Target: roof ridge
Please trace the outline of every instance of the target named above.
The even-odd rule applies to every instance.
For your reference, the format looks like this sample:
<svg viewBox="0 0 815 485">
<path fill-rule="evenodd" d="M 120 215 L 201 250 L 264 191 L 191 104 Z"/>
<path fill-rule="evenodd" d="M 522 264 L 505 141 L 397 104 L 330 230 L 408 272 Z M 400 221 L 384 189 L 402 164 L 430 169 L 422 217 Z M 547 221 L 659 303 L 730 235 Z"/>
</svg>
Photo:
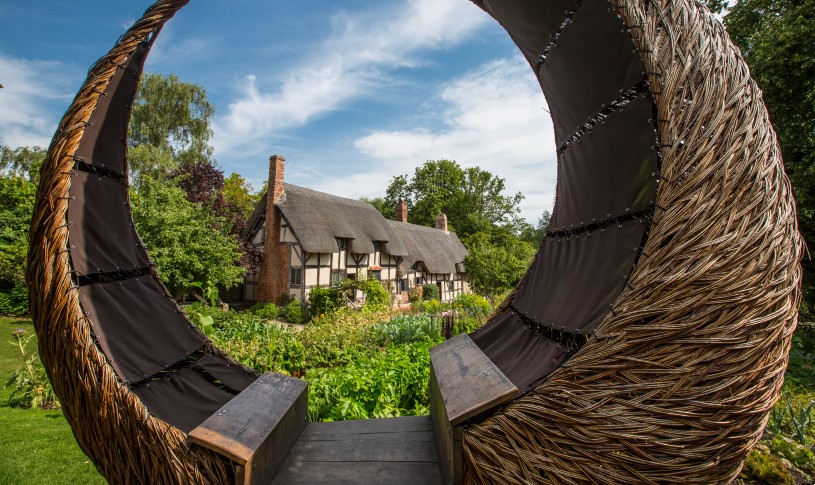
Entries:
<svg viewBox="0 0 815 485">
<path fill-rule="evenodd" d="M 379 213 L 374 206 L 366 202 L 354 199 L 338 196 L 292 184 L 284 183 L 284 193 L 288 190 L 294 189 L 294 192 L 299 192 L 305 195 L 309 195 L 329 201 L 354 205 L 360 207 L 369 208 Z"/>
</svg>

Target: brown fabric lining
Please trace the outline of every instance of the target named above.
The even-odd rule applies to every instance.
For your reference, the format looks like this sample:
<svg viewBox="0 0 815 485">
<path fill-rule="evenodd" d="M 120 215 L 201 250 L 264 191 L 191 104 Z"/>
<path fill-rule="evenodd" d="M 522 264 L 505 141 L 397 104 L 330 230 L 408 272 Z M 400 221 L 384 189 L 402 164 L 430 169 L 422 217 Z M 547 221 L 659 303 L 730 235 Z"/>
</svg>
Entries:
<svg viewBox="0 0 815 485">
<path fill-rule="evenodd" d="M 124 68 L 120 67 L 100 98 L 77 149 L 76 156 L 87 163 L 103 167 L 113 173 L 124 176 L 128 125 L 132 104 L 138 87 L 138 83 L 149 48 L 148 44 L 140 44 L 124 65 Z"/>
<path fill-rule="evenodd" d="M 148 276 L 114 283 L 89 285 L 79 289 L 80 302 L 91 323 L 91 327 L 103 351 L 120 378 L 126 382 L 137 382 L 181 360 L 188 354 L 200 349 L 206 341 L 177 309 L 173 302 L 165 296 L 157 281 Z"/>
<path fill-rule="evenodd" d="M 517 293 L 511 305 L 534 322 L 560 331 L 590 335 L 610 310 L 610 306 L 625 286 L 624 278 L 630 274 L 645 231 L 645 223 L 634 220 L 625 223 L 579 236 L 557 238 L 547 237 L 543 241 L 528 273 L 518 285 Z"/>
<path fill-rule="evenodd" d="M 621 20 L 608 11 L 611 7 L 607 0 L 585 0 L 575 14 L 571 23 L 564 28 L 556 44 L 548 54 L 545 64 L 541 67 L 539 80 L 546 96 L 554 124 L 557 147 L 592 115 L 600 111 L 603 105 L 615 99 L 622 90 L 630 88 L 643 78 L 644 66 L 635 51 L 635 47 Z M 510 32 L 514 31 L 515 25 L 510 25 Z"/>
<path fill-rule="evenodd" d="M 577 0 L 549 0 L 545 1 L 533 0 L 520 0 L 506 1 L 485 0 L 474 2 L 478 5 L 505 27 L 512 26 L 507 30 L 531 66 L 535 66 L 541 52 L 549 42 L 552 35 L 558 30 L 566 15 L 566 11 L 575 7 Z"/>
<path fill-rule="evenodd" d="M 233 395 L 209 383 L 195 370 L 187 368 L 141 386 L 132 388 L 132 392 L 138 396 L 148 409 L 152 415 L 188 433 L 194 429 L 212 415 L 233 398 Z"/>
<path fill-rule="evenodd" d="M 127 205 L 127 187 L 116 179 L 98 176 L 79 171 L 72 175 L 70 193 L 73 198 L 69 202 L 67 219 L 71 228 L 69 236 L 71 263 L 74 271 L 80 274 L 88 274 L 104 272 L 113 272 L 125 269 L 138 269 L 148 267 L 150 263 L 145 251 L 141 246 L 141 241 L 131 223 L 130 209 Z"/>
<path fill-rule="evenodd" d="M 480 329 L 470 335 L 472 340 L 513 383 L 522 393 L 532 389 L 544 378 L 563 363 L 569 356 L 569 349 L 533 332 L 525 326 L 517 315 L 507 311 L 492 320 Z"/>
<path fill-rule="evenodd" d="M 644 93 L 618 111 L 611 114 L 605 122 L 596 126 L 563 154 L 558 165 L 557 214 L 552 218 L 551 228 L 556 231 L 585 225 L 629 212 L 638 212 L 649 208 L 655 196 L 657 167 L 656 136 L 653 130 L 652 105 L 649 98 Z"/>
<path fill-rule="evenodd" d="M 205 372 L 219 381 L 230 393 L 237 394 L 253 383 L 257 376 L 250 375 L 243 371 L 240 367 L 232 365 L 222 358 L 214 355 L 205 355 L 191 367 L 196 370 Z"/>
</svg>

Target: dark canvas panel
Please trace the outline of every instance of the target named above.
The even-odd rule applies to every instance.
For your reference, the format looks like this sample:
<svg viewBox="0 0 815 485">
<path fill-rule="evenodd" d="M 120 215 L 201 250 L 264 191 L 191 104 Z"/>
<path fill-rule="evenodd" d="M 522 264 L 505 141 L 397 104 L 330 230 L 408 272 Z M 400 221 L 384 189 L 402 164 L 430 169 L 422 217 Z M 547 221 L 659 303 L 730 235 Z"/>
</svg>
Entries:
<svg viewBox="0 0 815 485">
<path fill-rule="evenodd" d="M 625 223 L 571 238 L 545 238 L 542 242 L 531 269 L 519 285 L 512 306 L 527 317 L 538 323 L 571 333 L 591 334 L 610 310 L 610 306 L 621 292 L 625 284 L 624 278 L 630 274 L 645 231 L 645 224 L 633 219 Z"/>
<path fill-rule="evenodd" d="M 73 198 L 69 202 L 67 218 L 70 225 L 69 235 L 71 262 L 73 270 L 81 274 L 87 274 L 144 268 L 150 265 L 148 258 L 135 229 L 131 224 L 130 208 L 126 205 L 127 197 L 127 188 L 122 182 L 109 177 L 102 177 L 80 171 L 72 175 L 70 194 Z"/>
<path fill-rule="evenodd" d="M 530 64 L 534 67 L 541 52 L 550 41 L 552 34 L 556 32 L 565 18 L 567 10 L 573 9 L 578 0 L 510 0 L 506 1 L 488 0 L 474 1 L 501 24 L 507 31 Z"/>
<path fill-rule="evenodd" d="M 133 388 L 133 393 L 139 397 L 152 415 L 180 429 L 186 433 L 190 432 L 212 415 L 233 398 L 232 394 L 222 390 L 208 382 L 196 371 L 188 368 L 179 371 L 159 380 L 153 381 L 146 385 Z"/>
<path fill-rule="evenodd" d="M 242 391 L 257 378 L 253 375 L 247 374 L 238 366 L 230 365 L 227 361 L 220 357 L 213 355 L 206 355 L 193 365 L 193 369 L 205 372 L 219 381 L 231 392 L 236 394 Z"/>
<path fill-rule="evenodd" d="M 569 355 L 568 349 L 532 331 L 520 321 L 519 317 L 511 312 L 507 311 L 492 320 L 480 329 L 469 335 L 471 339 L 510 380 L 522 393 L 531 390 L 545 377 L 563 363 Z"/>
<path fill-rule="evenodd" d="M 205 340 L 177 309 L 174 303 L 164 295 L 157 281 L 149 277 L 143 277 L 116 282 L 84 286 L 79 288 L 79 298 L 83 309 L 88 315 L 93 333 L 97 337 L 102 350 L 121 379 L 127 382 L 136 382 L 154 374 L 179 361 L 204 345 Z"/>
<path fill-rule="evenodd" d="M 605 122 L 596 126 L 576 143 L 564 152 L 558 164 L 557 213 L 552 220 L 552 227 L 556 230 L 562 228 L 579 227 L 593 222 L 606 220 L 608 215 L 617 216 L 624 214 L 628 211 L 632 213 L 648 209 L 656 194 L 657 151 L 655 147 L 656 141 L 653 129 L 651 103 L 647 95 L 642 94 L 619 111 L 612 113 Z"/>
<path fill-rule="evenodd" d="M 129 117 L 132 103 L 135 98 L 138 83 L 149 48 L 144 44 L 139 46 L 127 61 L 124 69 L 119 68 L 105 90 L 89 120 L 89 123 L 77 148 L 76 156 L 88 163 L 102 167 L 118 175 L 124 175 L 124 165 Z"/>
<path fill-rule="evenodd" d="M 612 5 L 606 0 L 585 0 L 577 10 L 572 22 L 564 28 L 556 44 L 549 53 L 540 71 L 540 83 L 545 93 L 555 127 L 556 142 L 558 146 L 591 116 L 599 112 L 603 106 L 620 96 L 621 91 L 632 87 L 643 78 L 644 67 L 635 49 L 629 33 L 624 31 L 624 23 L 612 12 L 608 12 Z"/>
</svg>

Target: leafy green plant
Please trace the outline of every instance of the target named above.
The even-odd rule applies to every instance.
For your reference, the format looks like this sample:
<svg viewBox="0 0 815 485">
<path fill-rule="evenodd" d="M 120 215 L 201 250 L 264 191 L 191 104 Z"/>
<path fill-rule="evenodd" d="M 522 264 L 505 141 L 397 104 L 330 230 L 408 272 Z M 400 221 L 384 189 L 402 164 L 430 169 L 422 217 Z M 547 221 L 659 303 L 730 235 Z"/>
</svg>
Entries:
<svg viewBox="0 0 815 485">
<path fill-rule="evenodd" d="M 815 401 L 810 401 L 806 407 L 802 407 L 798 409 L 794 409 L 788 393 L 785 393 L 791 422 L 795 436 L 802 445 L 807 446 L 807 431 L 812 423 L 811 418 L 811 411 L 815 402 Z"/>
<path fill-rule="evenodd" d="M 275 303 L 269 302 L 267 303 L 261 303 L 254 305 L 251 309 L 252 314 L 260 318 L 264 319 L 268 319 L 272 320 L 277 318 L 280 313 L 280 309 Z"/>
<path fill-rule="evenodd" d="M 380 345 L 385 345 L 389 343 L 396 345 L 424 340 L 441 341 L 441 336 L 439 326 L 439 319 L 434 319 L 428 316 L 423 316 L 403 315 L 384 322 L 379 323 L 371 327 L 375 340 Z"/>
<path fill-rule="evenodd" d="M 463 310 L 471 315 L 479 315 L 483 316 L 490 313 L 491 309 L 489 302 L 482 296 L 470 293 L 468 294 L 461 294 L 454 299 L 454 306 Z"/>
<path fill-rule="evenodd" d="M 346 367 L 313 370 L 307 377 L 310 383 L 309 416 L 310 421 L 325 421 L 374 418 L 428 414 L 429 396 L 427 392 L 427 383 L 429 379 L 429 349 L 435 342 L 422 341 L 398 346 L 390 345 L 382 351 L 373 353 L 360 351 L 355 353 Z"/>
<path fill-rule="evenodd" d="M 385 288 L 380 281 L 373 278 L 370 278 L 360 283 L 360 288 L 365 296 L 364 308 L 371 310 L 379 310 L 389 308 L 391 302 L 389 293 Z"/>
<path fill-rule="evenodd" d="M 440 294 L 439 287 L 435 284 L 429 283 L 422 286 L 422 298 L 424 301 L 435 300 L 440 300 Z"/>
<path fill-rule="evenodd" d="M 799 469 L 811 472 L 815 469 L 815 464 L 813 451 L 792 439 L 782 435 L 777 435 L 772 440 L 769 445 L 770 450 L 776 455 L 784 458 Z"/>
<path fill-rule="evenodd" d="M 345 298 L 342 292 L 335 288 L 326 287 L 326 288 L 319 287 L 311 288 L 308 299 L 310 313 L 313 315 L 322 315 L 334 312 L 345 305 Z"/>
<path fill-rule="evenodd" d="M 12 387 L 13 389 L 8 401 L 10 406 L 29 408 L 59 408 L 59 402 L 56 397 L 42 365 L 38 363 L 36 355 L 28 355 L 27 345 L 35 336 L 24 337 L 25 332 L 21 329 L 17 329 L 12 333 L 16 340 L 9 343 L 13 346 L 17 346 L 23 361 L 23 365 L 12 373 L 5 384 L 5 388 Z"/>
<path fill-rule="evenodd" d="M 284 315 L 286 319 L 289 323 L 295 324 L 299 324 L 303 322 L 305 317 L 302 305 L 297 300 L 290 302 L 284 309 Z"/>
</svg>

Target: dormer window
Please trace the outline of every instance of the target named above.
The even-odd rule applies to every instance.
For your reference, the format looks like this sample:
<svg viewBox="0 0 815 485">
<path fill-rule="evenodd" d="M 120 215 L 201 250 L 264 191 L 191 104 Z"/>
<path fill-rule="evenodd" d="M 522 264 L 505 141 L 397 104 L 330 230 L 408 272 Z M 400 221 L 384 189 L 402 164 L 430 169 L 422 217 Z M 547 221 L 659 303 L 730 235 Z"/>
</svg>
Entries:
<svg viewBox="0 0 815 485">
<path fill-rule="evenodd" d="M 339 250 L 346 250 L 347 248 L 347 239 L 343 238 L 336 238 L 337 244 Z"/>
<path fill-rule="evenodd" d="M 374 250 L 377 252 L 381 252 L 382 248 L 382 242 L 380 241 L 375 241 L 373 242 Z"/>
</svg>

